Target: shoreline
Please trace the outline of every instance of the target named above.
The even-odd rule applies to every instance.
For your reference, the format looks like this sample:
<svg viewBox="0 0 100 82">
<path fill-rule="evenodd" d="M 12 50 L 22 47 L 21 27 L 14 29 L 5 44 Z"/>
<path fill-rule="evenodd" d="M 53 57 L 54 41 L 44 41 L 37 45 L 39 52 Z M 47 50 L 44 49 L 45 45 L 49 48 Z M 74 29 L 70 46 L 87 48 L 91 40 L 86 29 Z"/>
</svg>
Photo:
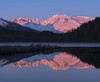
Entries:
<svg viewBox="0 0 100 82">
<path fill-rule="evenodd" d="M 18 43 L 14 42 L 16 43 L 0 43 L 0 47 L 7 46 L 31 46 L 29 45 L 38 46 L 38 45 L 45 46 L 52 46 L 65 47 L 100 47 L 100 43 L 53 43 L 47 42 L 49 43 L 41 42 L 43 43 L 39 42 L 32 42 L 26 43 L 28 42 L 21 42 L 23 43 L 17 42 Z"/>
<path fill-rule="evenodd" d="M 28 46 L 0 46 L 0 55 L 7 55 L 11 54 L 24 53 L 42 53 L 47 52 L 47 53 L 55 51 L 59 52 L 60 51 L 67 51 L 65 50 L 69 49 L 73 48 L 71 49 L 76 48 L 100 48 L 100 47 L 65 47 L 51 46 L 43 46 L 39 45 L 33 46 L 35 45 L 32 45 Z"/>
<path fill-rule="evenodd" d="M 65 48 L 63 47 L 49 46 L 43 46 L 37 45 L 39 46 L 0 46 L 0 55 L 12 54 L 23 53 L 28 53 L 41 52 L 52 51 L 56 51 L 63 50 Z"/>
</svg>

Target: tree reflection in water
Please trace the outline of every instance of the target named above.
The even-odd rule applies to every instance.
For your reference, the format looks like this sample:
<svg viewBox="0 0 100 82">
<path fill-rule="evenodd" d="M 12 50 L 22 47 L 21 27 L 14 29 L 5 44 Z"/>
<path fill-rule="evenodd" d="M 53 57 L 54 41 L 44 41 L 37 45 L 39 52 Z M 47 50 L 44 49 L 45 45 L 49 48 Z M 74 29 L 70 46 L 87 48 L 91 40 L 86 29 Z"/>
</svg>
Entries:
<svg viewBox="0 0 100 82">
<path fill-rule="evenodd" d="M 67 48 L 54 52 L 54 49 L 53 52 L 49 51 L 51 52 L 47 51 L 42 53 L 43 52 L 35 53 L 17 54 L 13 55 L 13 54 L 9 56 L 7 55 L 3 56 L 2 54 L 0 57 L 0 65 L 1 67 L 8 64 L 12 63 L 14 67 L 15 66 L 16 67 L 17 66 L 21 67 L 26 66 L 37 66 L 41 64 L 44 64 L 54 69 L 55 70 L 65 70 L 71 68 L 83 69 L 88 68 L 94 67 L 96 68 L 100 68 L 100 48 L 96 48 L 97 47 L 93 48 Z"/>
</svg>

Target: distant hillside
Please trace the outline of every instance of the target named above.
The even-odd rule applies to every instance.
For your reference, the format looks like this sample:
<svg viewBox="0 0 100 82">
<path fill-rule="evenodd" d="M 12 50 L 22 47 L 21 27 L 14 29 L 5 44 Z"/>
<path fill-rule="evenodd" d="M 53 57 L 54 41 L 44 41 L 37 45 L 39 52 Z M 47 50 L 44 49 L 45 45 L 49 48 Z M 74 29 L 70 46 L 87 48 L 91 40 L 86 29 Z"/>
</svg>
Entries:
<svg viewBox="0 0 100 82">
<path fill-rule="evenodd" d="M 5 20 L 1 18 L 0 19 L 0 27 L 2 27 L 6 29 L 13 30 L 24 31 L 35 32 L 39 32 L 37 30 L 29 28 L 25 26 L 20 25 L 16 23 Z"/>
</svg>

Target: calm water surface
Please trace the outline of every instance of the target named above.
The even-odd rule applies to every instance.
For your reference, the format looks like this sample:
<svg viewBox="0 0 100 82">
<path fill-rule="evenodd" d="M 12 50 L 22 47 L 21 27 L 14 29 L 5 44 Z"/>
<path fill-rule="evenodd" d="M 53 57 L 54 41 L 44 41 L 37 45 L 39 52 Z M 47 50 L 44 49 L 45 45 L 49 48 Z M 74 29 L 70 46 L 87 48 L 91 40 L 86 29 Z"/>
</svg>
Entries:
<svg viewBox="0 0 100 82">
<path fill-rule="evenodd" d="M 35 53 L 17 54 L 9 56 L 2 57 L 1 55 L 0 59 L 0 82 L 100 82 L 100 67 L 99 63 L 100 63 L 99 57 L 100 59 L 99 52 L 100 48 L 81 48 L 83 49 L 77 48 L 69 49 L 64 52 L 61 51 L 57 52 L 49 52 L 34 54 Z"/>
<path fill-rule="evenodd" d="M 23 43 L 25 42 L 21 43 L 0 43 L 0 46 L 15 46 L 22 45 L 23 46 L 36 45 L 49 46 L 47 45 L 51 46 L 55 46 L 68 47 L 100 47 L 100 43 L 31 43 L 33 42 L 29 43 Z"/>
</svg>

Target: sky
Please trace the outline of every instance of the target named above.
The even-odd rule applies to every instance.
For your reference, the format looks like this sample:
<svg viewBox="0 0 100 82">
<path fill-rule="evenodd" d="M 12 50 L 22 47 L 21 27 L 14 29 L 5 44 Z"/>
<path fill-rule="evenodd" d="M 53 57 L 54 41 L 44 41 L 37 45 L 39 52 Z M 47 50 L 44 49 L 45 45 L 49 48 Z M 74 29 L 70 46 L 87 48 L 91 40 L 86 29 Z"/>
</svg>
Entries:
<svg viewBox="0 0 100 82">
<path fill-rule="evenodd" d="M 12 20 L 14 18 L 20 18 L 18 17 L 26 18 L 39 18 L 40 20 L 44 20 L 49 18 L 54 15 L 58 14 L 61 15 L 65 14 L 71 17 L 80 16 L 84 16 L 95 17 L 100 16 L 100 0 L 0 0 L 0 17 L 5 19 L 8 20 Z"/>
</svg>

